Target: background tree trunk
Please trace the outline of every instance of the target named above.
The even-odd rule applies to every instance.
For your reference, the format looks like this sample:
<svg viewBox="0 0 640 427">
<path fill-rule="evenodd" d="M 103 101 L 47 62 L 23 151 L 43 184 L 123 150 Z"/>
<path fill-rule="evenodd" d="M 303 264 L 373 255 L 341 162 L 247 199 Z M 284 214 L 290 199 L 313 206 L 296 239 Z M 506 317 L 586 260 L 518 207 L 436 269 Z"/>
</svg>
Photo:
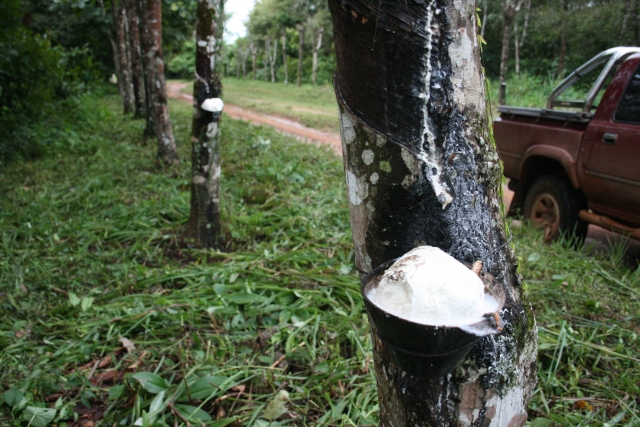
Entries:
<svg viewBox="0 0 640 427">
<path fill-rule="evenodd" d="M 136 8 L 135 0 L 124 0 L 128 22 L 129 49 L 131 59 L 132 79 L 134 91 L 135 106 L 134 117 L 141 118 L 145 116 L 146 104 L 145 85 L 142 60 L 141 57 L 141 51 L 139 29 L 139 20 Z"/>
<path fill-rule="evenodd" d="M 561 78 L 564 73 L 566 53 L 567 49 L 567 44 L 566 35 L 568 23 L 568 0 L 562 0 L 562 10 L 561 14 L 562 18 L 561 25 L 561 34 L 560 47 L 558 57 L 558 66 L 556 72 L 556 78 Z"/>
<path fill-rule="evenodd" d="M 194 115 L 192 125 L 192 138 L 191 208 L 188 228 L 190 235 L 194 237 L 196 246 L 201 247 L 218 247 L 220 235 L 220 149 L 220 115 L 222 110 L 216 113 L 202 109 L 202 104 L 206 99 L 222 97 L 222 88 L 220 72 L 222 39 L 224 28 L 224 0 L 198 0 L 196 20 L 196 77 L 194 85 Z"/>
<path fill-rule="evenodd" d="M 157 154 L 158 158 L 163 165 L 168 166 L 178 163 L 179 161 L 169 115 L 166 90 L 166 81 L 164 71 L 164 64 L 162 50 L 162 4 L 161 0 L 145 0 L 145 22 L 148 27 L 144 30 L 149 32 L 150 50 L 145 53 L 150 59 L 150 69 L 153 80 L 151 87 L 153 94 L 153 106 L 155 131 L 158 147 Z"/>
<path fill-rule="evenodd" d="M 123 99 L 124 113 L 129 114 L 135 112 L 135 97 L 132 76 L 130 53 L 128 49 L 127 24 L 127 19 L 126 10 L 122 1 L 112 0 L 112 10 L 114 14 L 114 24 L 116 31 L 116 37 L 118 49 L 118 54 L 121 83 L 121 94 Z"/>
<path fill-rule="evenodd" d="M 498 102 L 500 104 L 504 104 L 506 100 L 506 78 L 508 66 L 511 31 L 513 22 L 521 5 L 521 1 L 516 5 L 510 0 L 506 0 L 503 4 L 503 32 L 502 47 L 499 82 L 500 80 L 500 86 Z"/>
<path fill-rule="evenodd" d="M 257 75 L 257 47 L 255 43 L 251 42 L 249 46 L 252 58 L 252 79 L 256 81 Z"/>
<path fill-rule="evenodd" d="M 531 8 L 531 0 L 527 0 L 525 6 L 525 13 L 523 25 L 522 32 L 521 36 L 519 38 L 517 20 L 514 25 L 515 41 L 515 72 L 518 77 L 520 76 L 520 56 L 523 45 L 526 38 Z"/>
<path fill-rule="evenodd" d="M 276 79 L 275 72 L 275 68 L 277 57 L 277 53 L 278 41 L 276 36 L 273 42 L 273 50 L 271 50 L 271 39 L 267 37 L 265 44 L 266 50 L 266 54 L 268 59 L 271 77 L 271 83 L 275 83 Z"/>
<path fill-rule="evenodd" d="M 284 72 L 284 85 L 288 84 L 288 67 L 287 63 L 286 46 L 286 32 L 283 32 L 282 39 L 282 56 Z"/>
<path fill-rule="evenodd" d="M 448 376 L 427 382 L 404 372 L 395 363 L 388 348 L 377 338 L 373 327 L 374 358 L 380 408 L 380 426 L 523 426 L 527 417 L 526 407 L 536 384 L 536 328 L 530 305 L 526 302 L 514 255 L 505 234 L 500 206 L 499 187 L 501 180 L 500 160 L 490 138 L 484 95 L 484 86 L 475 18 L 475 2 L 447 0 L 407 4 L 404 0 L 385 1 L 380 8 L 372 8 L 366 0 L 329 0 L 333 20 L 338 70 L 334 80 L 339 106 L 345 171 L 357 268 L 366 272 L 421 245 L 437 246 L 463 262 L 483 261 L 486 271 L 496 277 L 507 295 L 507 306 L 501 313 L 505 320 L 505 329 L 501 335 L 486 337 L 477 342 L 462 364 Z"/>
<path fill-rule="evenodd" d="M 141 55 L 143 66 L 145 85 L 145 114 L 146 122 L 145 129 L 143 133 L 145 142 L 147 138 L 155 137 L 156 133 L 155 126 L 154 91 L 154 41 L 147 20 L 148 14 L 146 10 L 146 0 L 138 0 L 138 8 L 140 12 L 140 27 Z"/>
<path fill-rule="evenodd" d="M 312 81 L 315 86 L 317 83 L 317 79 L 318 57 L 318 52 L 322 46 L 322 42 L 324 30 L 322 27 L 317 30 L 317 42 L 314 37 L 313 53 L 312 62 Z"/>
<path fill-rule="evenodd" d="M 299 42 L 298 59 L 297 82 L 297 86 L 301 86 L 302 66 L 303 58 L 304 44 L 304 40 L 305 36 L 306 26 L 301 25 L 298 27 L 299 33 Z"/>
<path fill-rule="evenodd" d="M 481 23 L 482 25 L 480 29 L 481 31 L 480 33 L 482 38 L 484 39 L 485 32 L 487 24 L 488 8 L 488 0 L 483 0 L 482 6 L 482 10 L 483 14 Z"/>
</svg>

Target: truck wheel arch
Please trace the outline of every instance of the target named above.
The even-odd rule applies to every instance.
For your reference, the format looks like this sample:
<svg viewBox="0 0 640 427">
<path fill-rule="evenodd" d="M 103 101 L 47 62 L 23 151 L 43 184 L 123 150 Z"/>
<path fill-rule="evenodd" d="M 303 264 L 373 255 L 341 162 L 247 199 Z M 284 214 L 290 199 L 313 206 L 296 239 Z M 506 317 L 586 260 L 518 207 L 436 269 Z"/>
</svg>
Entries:
<svg viewBox="0 0 640 427">
<path fill-rule="evenodd" d="M 572 186 L 576 189 L 580 189 L 579 183 L 576 170 L 576 164 L 575 157 L 562 148 L 551 146 L 534 145 L 524 153 L 519 172 L 519 179 L 528 186 L 540 176 L 545 174 L 558 175 L 562 175 L 568 179 Z"/>
</svg>

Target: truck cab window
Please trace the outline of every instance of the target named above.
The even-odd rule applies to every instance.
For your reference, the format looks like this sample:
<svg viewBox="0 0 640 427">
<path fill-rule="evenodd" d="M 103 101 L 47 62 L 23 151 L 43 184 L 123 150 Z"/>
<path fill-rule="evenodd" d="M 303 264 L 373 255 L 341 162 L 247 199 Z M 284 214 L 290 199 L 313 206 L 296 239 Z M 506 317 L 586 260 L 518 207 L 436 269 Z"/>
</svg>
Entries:
<svg viewBox="0 0 640 427">
<path fill-rule="evenodd" d="M 629 83 L 617 109 L 614 119 L 619 122 L 624 122 L 636 124 L 640 124 L 640 67 L 638 67 Z"/>
</svg>

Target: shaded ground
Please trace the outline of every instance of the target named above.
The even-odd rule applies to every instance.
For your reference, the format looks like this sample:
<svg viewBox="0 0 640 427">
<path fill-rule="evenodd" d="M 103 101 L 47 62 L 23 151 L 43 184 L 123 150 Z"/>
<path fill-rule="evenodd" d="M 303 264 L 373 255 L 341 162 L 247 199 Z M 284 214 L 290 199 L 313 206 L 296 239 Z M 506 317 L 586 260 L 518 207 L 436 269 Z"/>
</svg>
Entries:
<svg viewBox="0 0 640 427">
<path fill-rule="evenodd" d="M 336 155 L 342 156 L 342 149 L 339 135 L 310 128 L 287 118 L 262 114 L 257 112 L 244 109 L 232 104 L 225 103 L 224 113 L 235 119 L 242 119 L 257 124 L 270 126 L 285 134 L 292 135 L 305 142 L 311 142 L 320 145 L 328 145 Z M 190 95 L 180 92 L 189 84 L 184 82 L 167 82 L 167 88 L 168 96 L 185 102 L 191 103 L 194 98 Z M 324 112 L 319 112 L 319 114 L 324 114 Z"/>
</svg>

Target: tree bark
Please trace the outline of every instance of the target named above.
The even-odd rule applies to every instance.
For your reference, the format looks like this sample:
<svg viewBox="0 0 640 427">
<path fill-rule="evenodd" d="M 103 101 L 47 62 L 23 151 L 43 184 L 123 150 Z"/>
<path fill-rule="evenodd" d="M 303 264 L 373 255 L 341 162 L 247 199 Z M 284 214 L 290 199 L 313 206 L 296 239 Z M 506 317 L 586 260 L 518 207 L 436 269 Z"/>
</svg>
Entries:
<svg viewBox="0 0 640 427">
<path fill-rule="evenodd" d="M 568 0 L 562 0 L 562 10 L 561 14 L 562 18 L 561 27 L 561 33 L 560 48 L 558 58 L 558 66 L 556 72 L 556 78 L 561 78 L 564 72 L 567 46 L 566 34 L 567 30 L 568 22 Z"/>
<path fill-rule="evenodd" d="M 129 49 L 130 53 L 132 74 L 132 80 L 134 92 L 134 101 L 135 105 L 134 118 L 140 118 L 144 117 L 146 108 L 145 101 L 146 100 L 144 76 L 141 55 L 139 28 L 139 20 L 136 8 L 135 0 L 124 0 L 128 22 Z"/>
<path fill-rule="evenodd" d="M 257 75 L 257 47 L 255 43 L 251 42 L 249 46 L 252 58 L 252 79 L 256 81 Z"/>
<path fill-rule="evenodd" d="M 114 65 L 114 73 L 116 76 L 120 95 L 123 96 L 122 78 L 120 71 L 120 64 L 119 59 L 118 46 L 116 42 L 115 8 L 115 4 L 113 1 L 111 4 L 114 21 L 114 25 L 108 32 L 109 41 L 112 48 L 113 57 Z M 99 0 L 101 11 L 102 16 L 106 18 L 106 13 L 105 6 L 103 0 Z"/>
<path fill-rule="evenodd" d="M 483 13 L 481 25 L 481 31 L 480 33 L 482 38 L 484 39 L 485 32 L 487 23 L 488 9 L 488 0 L 484 0 L 483 3 L 482 10 L 483 8 Z"/>
<path fill-rule="evenodd" d="M 510 0 L 506 0 L 503 4 L 503 32 L 502 47 L 499 82 L 500 80 L 500 86 L 498 102 L 501 105 L 505 103 L 506 97 L 506 77 L 508 66 L 511 31 L 513 22 L 521 5 L 521 1 L 516 5 Z"/>
<path fill-rule="evenodd" d="M 273 52 L 271 49 L 271 39 L 267 38 L 265 42 L 266 54 L 269 64 L 270 71 L 271 77 L 271 83 L 275 83 L 276 79 L 275 74 L 275 67 L 277 56 L 277 50 L 278 42 L 277 38 L 274 39 L 273 46 Z"/>
<path fill-rule="evenodd" d="M 149 56 L 150 62 L 150 70 L 153 80 L 151 85 L 153 105 L 155 132 L 157 143 L 157 158 L 164 166 L 170 166 L 178 163 L 179 159 L 172 130 L 168 108 L 162 48 L 162 0 L 145 0 L 145 22 L 147 26 L 145 31 L 149 31 L 149 49 L 145 54 Z"/>
<path fill-rule="evenodd" d="M 145 111 L 146 125 L 143 133 L 145 144 L 147 139 L 156 136 L 154 100 L 154 56 L 154 40 L 147 21 L 148 15 L 146 8 L 146 0 L 138 0 L 138 8 L 140 12 L 140 30 L 139 32 L 141 44 L 141 55 L 145 84 Z"/>
<path fill-rule="evenodd" d="M 531 10 L 531 0 L 526 0 L 525 11 L 522 33 L 519 38 L 517 22 L 514 24 L 515 42 L 515 71 L 517 76 L 520 77 L 520 56 L 523 45 L 526 38 L 529 23 L 529 19 Z"/>
<path fill-rule="evenodd" d="M 123 100 L 124 113 L 129 114 L 135 112 L 135 98 L 132 74 L 130 53 L 128 49 L 127 36 L 127 19 L 126 10 L 122 1 L 118 4 L 117 0 L 112 0 L 112 11 L 114 15 L 114 23 L 116 30 L 116 35 L 118 50 L 118 55 L 120 72 L 120 76 L 122 80 L 121 93 Z"/>
<path fill-rule="evenodd" d="M 313 54 L 312 61 L 312 81 L 315 86 L 317 83 L 317 78 L 318 56 L 318 52 L 322 46 L 322 42 L 324 30 L 324 28 L 320 27 L 317 32 L 317 43 L 314 36 Z"/>
<path fill-rule="evenodd" d="M 479 340 L 464 360 L 450 375 L 427 381 L 402 371 L 395 363 L 390 348 L 379 339 L 371 322 L 381 427 L 394 426 L 523 426 L 527 417 L 526 407 L 536 384 L 536 356 L 537 338 L 534 319 L 517 271 L 516 259 L 505 233 L 500 206 L 501 162 L 490 138 L 484 92 L 484 84 L 473 1 L 438 0 L 408 4 L 403 0 L 389 0 L 374 8 L 367 0 L 330 0 L 337 59 L 337 70 L 334 81 L 339 106 L 344 163 L 357 268 L 368 271 L 421 245 L 437 246 L 462 262 L 483 261 L 486 271 L 494 276 L 507 296 L 506 308 L 500 313 L 505 320 L 504 333 Z"/>
<path fill-rule="evenodd" d="M 307 26 L 301 25 L 298 27 L 299 33 L 299 42 L 298 59 L 297 82 L 297 86 L 301 86 L 302 64 L 303 60 L 304 42 L 306 27 Z"/>
<path fill-rule="evenodd" d="M 288 84 L 288 67 L 287 63 L 286 46 L 286 32 L 283 32 L 282 39 L 282 56 L 284 72 L 284 85 Z"/>
<path fill-rule="evenodd" d="M 194 89 L 194 115 L 192 125 L 192 137 L 191 209 L 188 229 L 197 247 L 218 247 L 221 232 L 220 221 L 220 117 L 222 108 L 216 111 L 202 109 L 204 101 L 222 97 L 222 88 L 220 72 L 222 39 L 224 28 L 224 0 L 198 0 L 196 20 L 196 65 Z"/>
</svg>

